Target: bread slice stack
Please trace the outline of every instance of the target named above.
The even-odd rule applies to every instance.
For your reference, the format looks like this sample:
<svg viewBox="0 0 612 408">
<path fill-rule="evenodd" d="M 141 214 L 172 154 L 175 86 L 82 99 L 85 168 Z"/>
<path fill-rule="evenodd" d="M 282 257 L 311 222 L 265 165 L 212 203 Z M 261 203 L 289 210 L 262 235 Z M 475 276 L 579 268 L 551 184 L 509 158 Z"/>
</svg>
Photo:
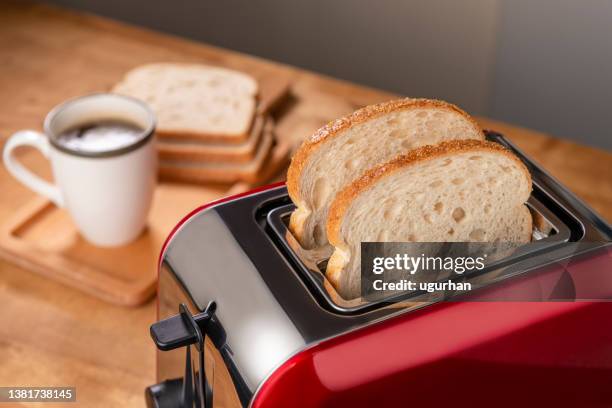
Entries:
<svg viewBox="0 0 612 408">
<path fill-rule="evenodd" d="M 344 300 L 360 297 L 360 242 L 417 242 L 476 241 L 529 242 L 531 235 L 531 214 L 524 204 L 531 193 L 531 177 L 522 162 L 501 146 L 484 140 L 484 134 L 467 114 L 454 106 L 440 101 L 405 99 L 364 108 L 321 129 L 299 149 L 292 161 L 288 176 L 289 193 L 297 207 L 290 219 L 290 230 L 303 247 L 314 250 L 331 245 L 332 254 L 327 265 L 326 278 Z"/>
<path fill-rule="evenodd" d="M 209 182 L 232 183 L 243 181 L 255 183 L 259 180 L 266 167 L 266 162 L 274 158 L 282 162 L 284 158 L 272 153 L 277 144 L 273 122 L 259 102 L 259 84 L 250 75 L 228 69 L 196 64 L 156 63 L 137 67 L 126 74 L 122 81 L 113 88 L 113 92 L 134 97 L 147 103 L 154 111 L 157 117 L 158 148 L 160 159 L 160 176 L 165 179 L 192 182 Z M 276 168 L 282 164 L 275 163 Z"/>
</svg>

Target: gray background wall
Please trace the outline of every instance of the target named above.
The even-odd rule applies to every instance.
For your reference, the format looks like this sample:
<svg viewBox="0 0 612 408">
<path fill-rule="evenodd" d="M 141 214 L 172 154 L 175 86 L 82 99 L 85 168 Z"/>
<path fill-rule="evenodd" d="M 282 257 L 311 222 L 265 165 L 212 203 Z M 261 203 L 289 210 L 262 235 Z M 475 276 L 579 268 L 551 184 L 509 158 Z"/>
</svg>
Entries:
<svg viewBox="0 0 612 408">
<path fill-rule="evenodd" d="M 612 98 L 612 0 L 292 0 L 48 0 L 56 4 L 83 10 L 298 66 L 341 78 L 407 95 L 442 98 L 458 104 L 472 113 L 484 115 L 570 138 L 582 143 L 612 149 L 612 114 L 608 112 Z"/>
<path fill-rule="evenodd" d="M 578 141 L 612 149 L 612 0 L 506 0 L 501 2 L 500 17 L 497 32 L 497 47 L 490 103 L 486 113 L 491 116 L 533 128 L 544 130 L 556 135 L 570 137 Z"/>
</svg>

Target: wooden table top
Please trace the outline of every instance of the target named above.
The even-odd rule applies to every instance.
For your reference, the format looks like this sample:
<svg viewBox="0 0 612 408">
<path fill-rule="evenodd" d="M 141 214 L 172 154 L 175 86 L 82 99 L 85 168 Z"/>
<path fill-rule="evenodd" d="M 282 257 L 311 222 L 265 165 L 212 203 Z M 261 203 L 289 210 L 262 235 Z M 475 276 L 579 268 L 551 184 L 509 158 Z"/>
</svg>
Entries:
<svg viewBox="0 0 612 408">
<path fill-rule="evenodd" d="M 144 63 L 161 61 L 196 62 L 220 65 L 245 71 L 259 78 L 280 73 L 292 75 L 294 101 L 277 127 L 281 136 L 298 141 L 326 122 L 364 105 L 391 99 L 394 95 L 253 57 L 87 15 L 78 14 L 46 6 L 16 3 L 3 3 L 0 24 L 0 140 L 4 141 L 14 131 L 25 128 L 40 129 L 45 114 L 56 104 L 70 97 L 109 89 L 128 69 Z M 151 301 L 142 307 L 130 309 L 110 305 L 0 260 L 0 356 L 0 386 L 72 385 L 77 387 L 78 405 L 90 407 L 143 406 L 143 389 L 154 382 L 154 349 L 147 328 L 155 320 L 155 302 Z M 481 118 L 483 127 L 497 130 L 507 135 L 522 149 L 606 218 L 612 221 L 612 154 L 559 139 L 537 132 Z M 16 209 L 34 196 L 11 178 L 0 165 L 0 224 L 12 215 Z M 37 153 L 28 152 L 22 156 L 27 165 L 48 177 L 50 168 Z"/>
</svg>

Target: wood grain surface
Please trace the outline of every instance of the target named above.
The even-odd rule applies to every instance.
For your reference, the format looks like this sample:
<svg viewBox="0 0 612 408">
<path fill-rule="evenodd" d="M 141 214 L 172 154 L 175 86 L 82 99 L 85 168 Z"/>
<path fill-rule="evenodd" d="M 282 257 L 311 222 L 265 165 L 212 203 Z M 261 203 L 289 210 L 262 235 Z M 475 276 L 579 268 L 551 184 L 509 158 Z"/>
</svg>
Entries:
<svg viewBox="0 0 612 408">
<path fill-rule="evenodd" d="M 328 121 L 364 105 L 391 99 L 394 95 L 256 58 L 94 17 L 29 3 L 3 2 L 0 20 L 0 140 L 5 140 L 12 132 L 25 128 L 40 129 L 45 114 L 55 105 L 70 97 L 107 90 L 129 69 L 144 63 L 161 61 L 196 62 L 215 64 L 244 71 L 259 78 L 284 74 L 293 79 L 292 97 L 277 128 L 279 135 L 294 144 Z M 129 309 L 111 305 L 0 260 L 0 386 L 53 385 L 77 386 L 77 403 L 71 406 L 97 407 L 144 406 L 143 389 L 155 380 L 154 350 L 147 328 L 155 318 L 155 304 L 152 300 L 141 308 Z M 582 146 L 533 131 L 481 118 L 482 126 L 504 132 L 522 149 L 604 216 L 608 221 L 612 219 L 612 157 L 610 153 Z M 9 177 L 4 168 L 0 165 L 0 224 L 8 219 L 22 206 L 33 198 L 33 194 Z M 27 151 L 19 154 L 28 166 L 49 178 L 49 167 L 40 155 Z"/>
<path fill-rule="evenodd" d="M 78 289 L 111 303 L 126 306 L 139 306 L 151 299 L 156 292 L 159 249 L 178 220 L 191 211 L 197 203 L 210 201 L 225 195 L 228 190 L 228 186 L 206 187 L 162 182 L 158 184 L 153 196 L 152 204 L 146 227 L 137 239 L 126 245 L 108 248 L 92 245 L 82 237 L 66 210 L 58 208 L 44 197 L 38 197 L 17 210 L 15 217 L 0 226 L 0 259 L 8 260 L 28 270 Z"/>
</svg>

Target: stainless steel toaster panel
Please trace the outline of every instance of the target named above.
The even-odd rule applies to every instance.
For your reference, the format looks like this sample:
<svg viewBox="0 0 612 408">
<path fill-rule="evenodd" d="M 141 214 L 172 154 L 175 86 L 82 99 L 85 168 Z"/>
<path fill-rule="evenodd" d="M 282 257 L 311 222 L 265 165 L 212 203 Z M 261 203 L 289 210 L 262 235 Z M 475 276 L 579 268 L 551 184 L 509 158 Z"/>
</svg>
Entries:
<svg viewBox="0 0 612 408">
<path fill-rule="evenodd" d="M 205 211 L 196 216 L 183 225 L 165 254 L 164 262 L 173 270 L 179 280 L 189 282 L 187 290 L 197 307 L 201 310 L 211 301 L 215 301 L 217 305 L 216 317 L 225 332 L 225 340 L 235 366 L 249 389 L 253 392 L 272 370 L 294 353 L 304 348 L 305 341 L 270 291 L 253 264 L 243 251 L 215 211 Z"/>
</svg>

